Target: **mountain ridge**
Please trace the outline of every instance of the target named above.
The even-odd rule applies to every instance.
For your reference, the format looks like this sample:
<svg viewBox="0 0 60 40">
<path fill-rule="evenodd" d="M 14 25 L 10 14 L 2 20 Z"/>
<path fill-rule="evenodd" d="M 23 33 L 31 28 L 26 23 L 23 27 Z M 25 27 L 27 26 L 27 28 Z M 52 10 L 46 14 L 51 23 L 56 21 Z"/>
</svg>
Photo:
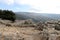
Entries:
<svg viewBox="0 0 60 40">
<path fill-rule="evenodd" d="M 52 20 L 56 20 L 60 19 L 60 14 L 50 14 L 44 13 L 46 14 L 42 13 L 44 14 L 40 13 L 36 13 L 30 12 L 15 12 L 16 16 L 16 17 L 18 20 L 22 20 L 31 19 L 36 22 L 43 21 L 43 22 L 46 21 Z"/>
</svg>

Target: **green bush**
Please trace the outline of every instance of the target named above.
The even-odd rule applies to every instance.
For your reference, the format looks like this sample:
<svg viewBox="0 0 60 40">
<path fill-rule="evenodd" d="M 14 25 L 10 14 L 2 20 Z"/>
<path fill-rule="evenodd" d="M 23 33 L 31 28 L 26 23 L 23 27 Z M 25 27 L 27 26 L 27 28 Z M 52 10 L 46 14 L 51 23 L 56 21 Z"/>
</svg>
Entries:
<svg viewBox="0 0 60 40">
<path fill-rule="evenodd" d="M 15 13 L 11 11 L 5 10 L 0 10 L 0 18 L 3 19 L 14 21 L 15 21 L 16 17 L 15 18 Z"/>
</svg>

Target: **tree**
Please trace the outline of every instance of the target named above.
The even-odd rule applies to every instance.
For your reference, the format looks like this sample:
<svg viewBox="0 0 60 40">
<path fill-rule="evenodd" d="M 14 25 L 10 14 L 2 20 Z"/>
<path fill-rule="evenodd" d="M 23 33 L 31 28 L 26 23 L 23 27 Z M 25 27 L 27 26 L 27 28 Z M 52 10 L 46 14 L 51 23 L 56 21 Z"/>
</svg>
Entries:
<svg viewBox="0 0 60 40">
<path fill-rule="evenodd" d="M 2 12 L 0 9 L 0 18 L 13 21 L 14 22 L 16 18 L 15 15 L 15 13 L 11 11 L 7 10 L 3 10 Z"/>
<path fill-rule="evenodd" d="M 0 10 L 0 17 L 1 19 L 3 12 L 2 14 L 2 10 Z"/>
</svg>

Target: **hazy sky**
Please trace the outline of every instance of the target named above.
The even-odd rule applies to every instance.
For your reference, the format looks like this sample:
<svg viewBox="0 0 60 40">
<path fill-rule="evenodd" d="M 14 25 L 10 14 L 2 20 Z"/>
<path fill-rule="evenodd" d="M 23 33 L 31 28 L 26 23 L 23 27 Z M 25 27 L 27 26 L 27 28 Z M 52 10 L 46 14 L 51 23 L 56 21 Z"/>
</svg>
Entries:
<svg viewBox="0 0 60 40">
<path fill-rule="evenodd" d="M 20 11 L 29 12 L 33 12 L 46 13 L 57 13 L 55 14 L 60 13 L 60 0 L 0 0 L 0 9 L 6 9 L 16 11 Z"/>
</svg>

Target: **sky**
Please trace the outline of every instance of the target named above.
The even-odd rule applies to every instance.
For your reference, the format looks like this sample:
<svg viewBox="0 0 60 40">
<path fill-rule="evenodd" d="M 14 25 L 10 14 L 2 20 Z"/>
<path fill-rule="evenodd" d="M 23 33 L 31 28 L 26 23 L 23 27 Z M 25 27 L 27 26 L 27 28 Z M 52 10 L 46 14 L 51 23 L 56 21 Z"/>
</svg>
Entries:
<svg viewBox="0 0 60 40">
<path fill-rule="evenodd" d="M 15 12 L 31 12 L 44 13 L 51 13 L 60 14 L 60 0 L 0 0 L 0 9 L 7 10 L 11 10 Z"/>
</svg>

